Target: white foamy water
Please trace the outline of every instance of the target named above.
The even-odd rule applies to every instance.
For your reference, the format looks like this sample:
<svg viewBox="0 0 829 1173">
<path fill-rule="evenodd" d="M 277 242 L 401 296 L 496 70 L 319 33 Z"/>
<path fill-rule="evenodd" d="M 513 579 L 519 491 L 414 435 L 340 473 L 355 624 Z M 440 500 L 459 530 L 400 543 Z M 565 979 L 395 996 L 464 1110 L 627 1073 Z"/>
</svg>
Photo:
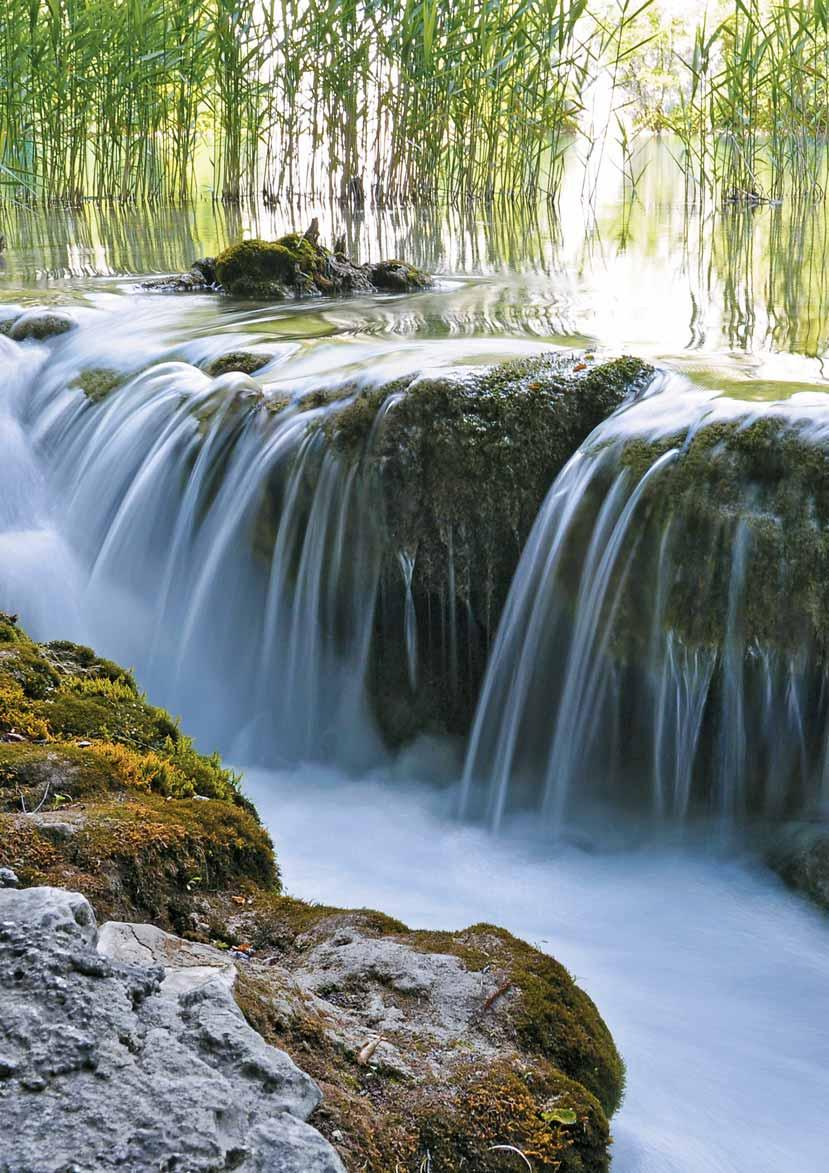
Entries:
<svg viewBox="0 0 829 1173">
<path fill-rule="evenodd" d="M 590 852 L 570 846 L 556 851 L 515 825 L 499 838 L 451 820 L 452 794 L 381 774 L 355 781 L 326 769 L 311 767 L 284 773 L 250 772 L 246 787 L 273 833 L 289 893 L 303 898 L 343 906 L 376 906 L 414 927 L 455 929 L 480 921 L 496 922 L 557 957 L 596 1001 L 627 1064 L 628 1086 L 623 1106 L 613 1122 L 613 1173 L 822 1173 L 829 1149 L 829 920 L 749 861 L 726 860 L 702 851 L 656 845 Z"/>
</svg>

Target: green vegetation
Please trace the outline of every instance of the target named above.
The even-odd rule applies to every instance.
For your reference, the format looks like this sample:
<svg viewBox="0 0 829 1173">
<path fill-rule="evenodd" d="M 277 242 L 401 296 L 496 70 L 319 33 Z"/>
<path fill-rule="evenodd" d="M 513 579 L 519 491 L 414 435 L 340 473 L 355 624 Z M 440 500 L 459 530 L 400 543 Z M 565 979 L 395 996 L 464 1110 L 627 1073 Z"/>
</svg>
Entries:
<svg viewBox="0 0 829 1173">
<path fill-rule="evenodd" d="M 733 549 L 739 526 L 745 536 L 740 637 L 749 645 L 772 649 L 798 659 L 807 654 L 825 663 L 829 649 L 829 458 L 822 444 L 810 442 L 807 423 L 765 415 L 757 418 L 716 423 L 700 427 L 689 440 L 682 433 L 653 442 L 637 439 L 626 442 L 621 459 L 637 479 L 666 450 L 679 444 L 682 455 L 646 492 L 647 529 L 636 555 L 639 571 L 646 574 L 645 560 L 657 558 L 660 536 L 671 526 L 671 555 L 676 567 L 665 603 L 665 623 L 691 646 L 723 647 L 726 636 L 733 559 L 722 552 Z M 641 605 L 632 597 L 623 601 L 618 627 L 629 637 L 647 639 L 646 632 L 637 633 Z"/>
<path fill-rule="evenodd" d="M 0 863 L 13 868 L 25 883 L 51 883 L 83 890 L 106 915 L 148 916 L 166 925 L 185 927 L 188 893 L 245 881 L 273 887 L 279 882 L 270 841 L 240 789 L 238 777 L 223 767 L 217 755 L 201 755 L 166 712 L 151 705 L 141 696 L 130 673 L 81 646 L 62 641 L 39 646 L 28 638 L 12 616 L 0 615 Z"/>
<path fill-rule="evenodd" d="M 335 254 L 319 243 L 314 232 L 316 221 L 304 236 L 294 232 L 271 242 L 255 238 L 230 246 L 215 258 L 216 278 L 226 293 L 238 296 L 250 296 L 273 300 L 281 300 L 292 297 L 329 295 L 376 289 L 395 292 L 404 292 L 430 287 L 432 278 L 402 261 L 392 260 L 362 267 L 354 265 L 342 254 Z"/>
<path fill-rule="evenodd" d="M 824 0 L 718 0 L 699 19 L 668 14 L 660 0 L 520 0 L 399 3 L 387 0 L 119 0 L 6 0 L 0 38 L 0 182 L 16 200 L 53 200 L 78 205 L 86 195 L 113 200 L 186 200 L 206 180 L 215 197 L 232 204 L 264 197 L 329 196 L 351 204 L 435 201 L 443 197 L 556 194 L 567 144 L 580 135 L 591 163 L 601 159 L 611 137 L 621 151 L 624 180 L 634 190 L 641 175 L 636 146 L 641 129 L 678 133 L 688 176 L 738 200 L 780 195 L 788 182 L 802 195 L 819 195 L 821 147 L 828 133 L 829 11 Z M 610 82 L 609 102 L 592 100 Z"/>
</svg>

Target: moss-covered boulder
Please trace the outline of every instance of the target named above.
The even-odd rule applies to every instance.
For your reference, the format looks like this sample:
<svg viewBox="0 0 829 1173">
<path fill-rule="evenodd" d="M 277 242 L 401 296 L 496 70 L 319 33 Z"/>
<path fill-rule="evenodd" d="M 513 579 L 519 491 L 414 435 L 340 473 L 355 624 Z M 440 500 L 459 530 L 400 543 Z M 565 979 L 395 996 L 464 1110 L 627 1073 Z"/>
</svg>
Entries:
<svg viewBox="0 0 829 1173">
<path fill-rule="evenodd" d="M 252 351 L 234 350 L 221 355 L 209 362 L 205 369 L 207 374 L 213 377 L 221 376 L 230 372 L 240 372 L 251 376 L 272 361 L 272 355 L 257 353 Z"/>
<path fill-rule="evenodd" d="M 92 900 L 99 914 L 134 919 L 149 917 L 165 927 L 188 928 L 194 894 L 244 882 L 277 887 L 278 875 L 269 838 L 239 788 L 239 779 L 214 756 L 199 754 L 168 713 L 151 705 L 139 692 L 130 673 L 81 646 L 65 642 L 40 645 L 30 640 L 11 616 L 0 616 L 0 865 L 12 868 L 25 883 L 53 884 L 80 890 Z"/>
<path fill-rule="evenodd" d="M 785 655 L 799 656 L 808 649 L 824 661 L 829 649 L 829 451 L 809 420 L 792 414 L 747 415 L 743 418 L 720 421 L 650 440 L 636 438 L 624 443 L 619 462 L 637 480 L 668 449 L 677 449 L 677 459 L 648 488 L 644 502 L 649 526 L 640 547 L 640 557 L 656 559 L 658 539 L 669 524 L 672 530 L 672 560 L 676 569 L 665 606 L 665 621 L 688 645 L 721 647 L 725 639 L 738 538 L 742 556 L 739 571 L 741 641 L 771 648 Z"/>
<path fill-rule="evenodd" d="M 599 1173 L 609 1168 L 609 1117 L 621 1100 L 625 1070 L 610 1035 L 591 1000 L 556 961 L 492 925 L 477 925 L 458 933 L 414 932 L 378 913 L 315 907 L 275 896 L 241 910 L 231 920 L 234 935 L 256 948 L 240 977 L 236 998 L 250 1021 L 267 1040 L 290 1051 L 300 1047 L 304 1065 L 324 1089 L 325 1102 L 314 1123 L 339 1149 L 347 1166 L 379 1173 L 396 1168 L 416 1173 L 426 1160 L 434 1173 L 452 1173 L 465 1168 L 494 1173 L 522 1165 L 503 1145 L 519 1150 L 540 1173 Z"/>
<path fill-rule="evenodd" d="M 122 371 L 106 367 L 90 367 L 81 371 L 70 384 L 70 389 L 80 390 L 91 403 L 101 403 L 127 382 L 129 375 Z"/>
<path fill-rule="evenodd" d="M 653 369 L 632 357 L 599 364 L 589 355 L 555 353 L 446 376 L 402 380 L 394 385 L 361 391 L 320 425 L 337 451 L 378 483 L 383 513 L 378 522 L 383 553 L 383 580 L 370 668 L 375 707 L 387 740 L 396 744 L 423 730 L 465 732 L 474 709 L 489 648 L 528 534 L 554 479 L 591 431 L 618 407 L 648 384 Z M 407 659 L 405 577 L 411 581 L 410 606 L 414 613 L 417 650 L 416 672 Z"/>
<path fill-rule="evenodd" d="M 796 822 L 778 829 L 766 853 L 769 864 L 790 886 L 802 892 L 819 906 L 829 912 L 829 820 L 823 819 L 810 822 Z"/>
<path fill-rule="evenodd" d="M 72 315 L 59 309 L 43 308 L 33 308 L 16 317 L 9 328 L 9 336 L 15 341 L 35 340 L 42 341 L 69 332 L 77 327 L 77 321 Z"/>
<path fill-rule="evenodd" d="M 365 266 L 356 265 L 342 254 L 332 252 L 319 243 L 316 231 L 309 230 L 305 235 L 292 233 L 273 241 L 252 239 L 230 246 L 215 258 L 216 279 L 225 292 L 235 296 L 275 300 L 371 291 L 375 290 L 407 292 L 429 287 L 432 279 L 406 263 L 396 260 Z"/>
</svg>

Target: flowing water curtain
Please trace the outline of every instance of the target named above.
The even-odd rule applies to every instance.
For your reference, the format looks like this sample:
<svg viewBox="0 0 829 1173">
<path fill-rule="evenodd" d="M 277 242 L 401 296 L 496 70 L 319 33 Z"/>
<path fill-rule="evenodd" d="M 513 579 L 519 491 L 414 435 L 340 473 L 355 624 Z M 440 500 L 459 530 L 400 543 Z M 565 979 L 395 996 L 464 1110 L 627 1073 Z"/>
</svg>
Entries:
<svg viewBox="0 0 829 1173">
<path fill-rule="evenodd" d="M 271 408 L 245 376 L 230 374 L 213 379 L 187 362 L 157 361 L 97 402 L 91 401 L 73 384 L 89 363 L 89 338 L 79 329 L 64 348 L 60 362 L 28 372 L 26 353 L 9 342 L 31 394 L 20 399 L 58 505 L 47 523 L 77 555 L 80 586 L 67 586 L 87 640 L 104 642 L 135 665 L 143 681 L 171 704 L 186 693 L 200 735 L 249 761 L 274 762 L 327 757 L 348 764 L 375 762 L 382 755 L 366 700 L 366 678 L 381 565 L 379 522 L 383 511 L 369 458 L 365 467 L 344 462 L 330 447 L 324 421 L 349 402 L 348 398 Z M 33 599 L 49 572 L 46 565 L 30 586 Z M 120 348 L 128 356 L 129 325 Z"/>
<path fill-rule="evenodd" d="M 613 439 L 614 422 L 600 429 L 603 439 L 573 459 L 553 487 L 521 560 L 492 655 L 467 756 L 462 806 L 497 824 L 509 809 L 539 809 L 556 833 L 579 811 L 606 802 L 673 821 L 708 812 L 728 822 L 812 812 L 826 801 L 827 621 L 825 606 L 828 459 L 825 425 L 777 412 L 708 423 L 703 410 L 697 424 L 662 438 Z"/>
</svg>

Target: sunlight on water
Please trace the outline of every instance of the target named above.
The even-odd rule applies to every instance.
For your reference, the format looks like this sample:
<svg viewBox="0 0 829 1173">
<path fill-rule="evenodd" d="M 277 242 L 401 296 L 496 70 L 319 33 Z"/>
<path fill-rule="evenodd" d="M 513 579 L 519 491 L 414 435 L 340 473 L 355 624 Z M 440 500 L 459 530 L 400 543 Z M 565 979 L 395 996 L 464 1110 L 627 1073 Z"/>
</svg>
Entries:
<svg viewBox="0 0 829 1173">
<path fill-rule="evenodd" d="M 208 303 L 191 312 L 214 322 L 237 318 L 245 334 L 311 341 L 369 335 L 392 347 L 404 339 L 479 337 L 524 338 L 629 351 L 674 363 L 694 379 L 742 398 L 773 399 L 809 386 L 828 387 L 821 362 L 829 340 L 829 229 L 822 205 L 719 209 L 709 205 L 685 209 L 682 180 L 670 157 L 670 146 L 653 141 L 647 146 L 645 174 L 634 199 L 623 201 L 610 167 L 594 208 L 583 203 L 575 169 L 557 208 L 496 205 L 492 208 L 371 210 L 358 215 L 324 207 L 223 209 L 204 200 L 187 209 L 117 209 L 88 205 L 76 212 L 8 209 L 6 268 L 0 275 L 0 299 L 98 298 L 101 291 L 122 288 L 124 276 L 185 270 L 195 257 L 213 253 L 242 236 L 274 237 L 287 230 L 304 228 L 315 214 L 329 243 L 344 228 L 349 252 L 361 260 L 400 255 L 446 278 L 437 291 L 414 298 L 284 307 L 252 313 Z"/>
</svg>

